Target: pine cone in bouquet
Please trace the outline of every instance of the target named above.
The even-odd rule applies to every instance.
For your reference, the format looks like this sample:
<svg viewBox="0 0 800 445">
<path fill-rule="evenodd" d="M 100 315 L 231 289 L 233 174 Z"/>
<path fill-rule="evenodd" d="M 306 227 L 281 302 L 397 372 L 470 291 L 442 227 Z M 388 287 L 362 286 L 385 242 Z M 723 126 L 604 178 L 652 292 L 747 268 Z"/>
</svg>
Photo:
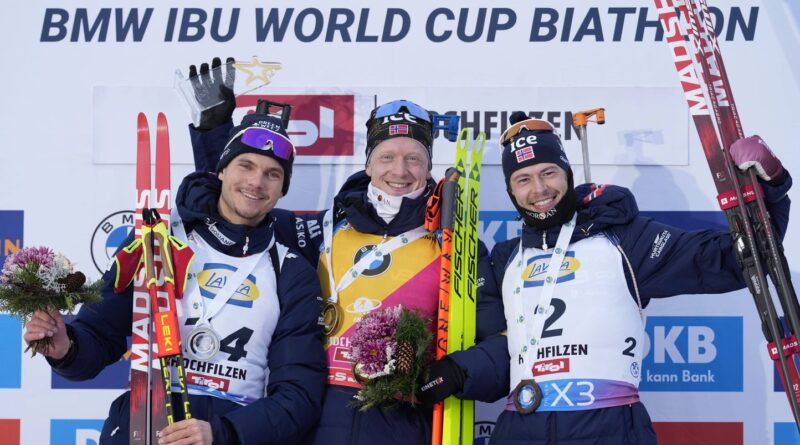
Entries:
<svg viewBox="0 0 800 445">
<path fill-rule="evenodd" d="M 412 374 L 415 360 L 415 353 L 414 348 L 411 342 L 407 340 L 398 341 L 397 354 L 397 371 L 406 375 Z"/>
<path fill-rule="evenodd" d="M 370 312 L 359 322 L 351 339 L 350 355 L 354 363 L 354 374 L 363 387 L 356 396 L 355 405 L 364 410 L 380 405 L 391 406 L 404 401 L 415 402 L 418 389 L 418 377 L 433 355 L 431 347 L 433 337 L 430 328 L 430 320 L 426 320 L 419 311 L 397 306 Z"/>
<path fill-rule="evenodd" d="M 86 276 L 82 272 L 78 271 L 69 274 L 63 278 L 58 281 L 65 286 L 65 292 L 78 292 L 86 282 Z"/>
</svg>

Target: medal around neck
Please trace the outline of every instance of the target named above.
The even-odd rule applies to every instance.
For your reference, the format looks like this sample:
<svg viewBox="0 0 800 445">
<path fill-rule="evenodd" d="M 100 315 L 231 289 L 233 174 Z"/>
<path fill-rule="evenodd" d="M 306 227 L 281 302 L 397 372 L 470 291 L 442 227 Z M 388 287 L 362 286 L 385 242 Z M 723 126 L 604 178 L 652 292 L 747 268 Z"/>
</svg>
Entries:
<svg viewBox="0 0 800 445">
<path fill-rule="evenodd" d="M 338 331 L 342 321 L 342 311 L 338 304 L 339 303 L 328 302 L 323 308 L 322 314 L 323 322 L 323 332 L 326 337 L 328 337 Z"/>
<path fill-rule="evenodd" d="M 524 379 L 515 387 L 513 394 L 513 402 L 517 411 L 522 414 L 529 414 L 535 411 L 540 405 L 542 398 L 541 390 L 534 379 Z"/>
<path fill-rule="evenodd" d="M 220 351 L 220 337 L 209 325 L 201 325 L 192 329 L 188 337 L 188 348 L 187 355 L 196 360 L 210 360 Z"/>
</svg>

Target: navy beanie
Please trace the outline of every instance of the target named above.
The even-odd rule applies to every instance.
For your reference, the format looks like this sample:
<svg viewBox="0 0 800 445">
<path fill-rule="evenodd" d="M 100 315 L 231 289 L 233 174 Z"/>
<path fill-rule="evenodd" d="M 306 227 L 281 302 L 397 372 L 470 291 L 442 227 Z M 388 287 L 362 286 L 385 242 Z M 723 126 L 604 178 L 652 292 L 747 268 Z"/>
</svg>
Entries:
<svg viewBox="0 0 800 445">
<path fill-rule="evenodd" d="M 254 127 L 258 127 L 265 128 L 289 138 L 285 128 L 288 121 L 288 115 L 285 120 L 280 117 L 269 114 L 254 113 L 245 116 L 242 120 L 241 124 L 231 129 L 229 136 L 231 138 L 222 153 L 216 167 L 217 172 L 221 171 L 235 158 L 241 154 L 248 153 L 253 153 L 271 157 L 280 164 L 284 172 L 284 180 L 281 193 L 285 196 L 287 194 L 291 178 L 294 155 L 291 160 L 286 160 L 279 157 L 275 156 L 272 150 L 263 150 L 251 147 L 241 142 L 241 137 L 240 133 L 247 128 Z"/>
<path fill-rule="evenodd" d="M 540 163 L 552 163 L 557 165 L 567 173 L 568 177 L 572 178 L 572 171 L 559 136 L 552 129 L 552 125 L 539 119 L 529 119 L 525 113 L 519 111 L 512 114 L 509 119 L 512 125 L 520 123 L 523 128 L 502 145 L 502 165 L 506 186 L 509 186 L 511 175 L 517 170 Z"/>
<path fill-rule="evenodd" d="M 379 118 L 374 117 L 376 112 L 380 106 L 371 111 L 369 119 L 366 121 L 367 133 L 367 146 L 365 151 L 367 160 L 368 161 L 372 151 L 377 145 L 386 140 L 397 137 L 407 137 L 415 140 L 419 142 L 425 147 L 429 157 L 429 168 L 432 168 L 432 147 L 433 141 L 432 116 L 428 111 L 428 121 L 416 117 L 410 114 L 405 107 L 401 107 L 396 114 Z"/>
</svg>

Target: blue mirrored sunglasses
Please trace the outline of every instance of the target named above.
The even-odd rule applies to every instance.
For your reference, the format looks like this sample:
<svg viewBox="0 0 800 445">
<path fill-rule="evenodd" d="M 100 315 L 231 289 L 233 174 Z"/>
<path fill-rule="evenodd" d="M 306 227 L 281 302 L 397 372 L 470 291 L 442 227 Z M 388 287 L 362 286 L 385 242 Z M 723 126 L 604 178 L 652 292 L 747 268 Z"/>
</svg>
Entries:
<svg viewBox="0 0 800 445">
<path fill-rule="evenodd" d="M 397 100 L 382 105 L 375 109 L 374 114 L 374 118 L 380 118 L 397 114 L 402 108 L 406 109 L 408 113 L 415 117 L 426 121 L 431 122 L 430 114 L 427 110 L 412 102 L 405 100 Z"/>
</svg>

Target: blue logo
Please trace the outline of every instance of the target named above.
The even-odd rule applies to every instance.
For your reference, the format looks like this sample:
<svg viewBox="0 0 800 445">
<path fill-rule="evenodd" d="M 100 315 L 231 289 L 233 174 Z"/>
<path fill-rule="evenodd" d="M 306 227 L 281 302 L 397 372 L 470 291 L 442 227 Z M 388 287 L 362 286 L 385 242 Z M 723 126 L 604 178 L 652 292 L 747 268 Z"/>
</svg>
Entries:
<svg viewBox="0 0 800 445">
<path fill-rule="evenodd" d="M 98 224 L 93 233 L 90 246 L 92 259 L 98 271 L 103 273 L 111 259 L 120 247 L 122 247 L 126 240 L 133 241 L 132 235 L 135 228 L 135 213 L 132 211 L 118 211 L 106 217 Z"/>
<path fill-rule="evenodd" d="M 20 250 L 23 246 L 24 211 L 0 211 L 0 268 L 5 261 L 6 257 Z"/>
<path fill-rule="evenodd" d="M 474 438 L 473 445 L 488 445 L 490 438 L 495 426 L 495 422 L 483 421 L 476 421 L 474 425 Z"/>
<path fill-rule="evenodd" d="M 743 381 L 743 352 L 741 347 L 743 336 L 743 324 L 742 317 L 648 317 L 646 331 L 650 341 L 646 345 L 640 389 L 644 391 L 711 391 L 715 392 L 742 391 Z"/>
<path fill-rule="evenodd" d="M 21 368 L 22 346 L 22 326 L 19 320 L 8 315 L 4 315 L 0 314 L 0 342 L 0 357 L 2 357 L 3 364 L 0 368 L 0 388 L 21 388 Z"/>
<path fill-rule="evenodd" d="M 785 422 L 776 422 L 774 425 L 774 445 L 800 445 L 800 434 L 795 423 Z"/>
<path fill-rule="evenodd" d="M 68 380 L 51 371 L 51 387 L 54 389 L 125 389 L 129 386 L 130 361 L 125 359 L 120 360 L 106 367 L 95 377 L 89 380 L 79 381 L 74 381 Z M 70 323 L 76 316 L 69 315 L 65 317 L 65 322 Z M 128 337 L 128 346 L 130 349 L 130 337 Z"/>
<path fill-rule="evenodd" d="M 481 211 L 478 230 L 479 239 L 483 241 L 486 245 L 487 249 L 491 250 L 495 244 L 520 236 L 522 226 L 522 222 L 516 218 L 520 215 L 515 211 Z M 509 200 L 508 204 L 511 205 Z"/>
<path fill-rule="evenodd" d="M 50 427 L 51 435 L 50 445 L 99 445 L 100 441 L 100 436 L 104 420 L 98 419 L 52 419 Z"/>
</svg>

